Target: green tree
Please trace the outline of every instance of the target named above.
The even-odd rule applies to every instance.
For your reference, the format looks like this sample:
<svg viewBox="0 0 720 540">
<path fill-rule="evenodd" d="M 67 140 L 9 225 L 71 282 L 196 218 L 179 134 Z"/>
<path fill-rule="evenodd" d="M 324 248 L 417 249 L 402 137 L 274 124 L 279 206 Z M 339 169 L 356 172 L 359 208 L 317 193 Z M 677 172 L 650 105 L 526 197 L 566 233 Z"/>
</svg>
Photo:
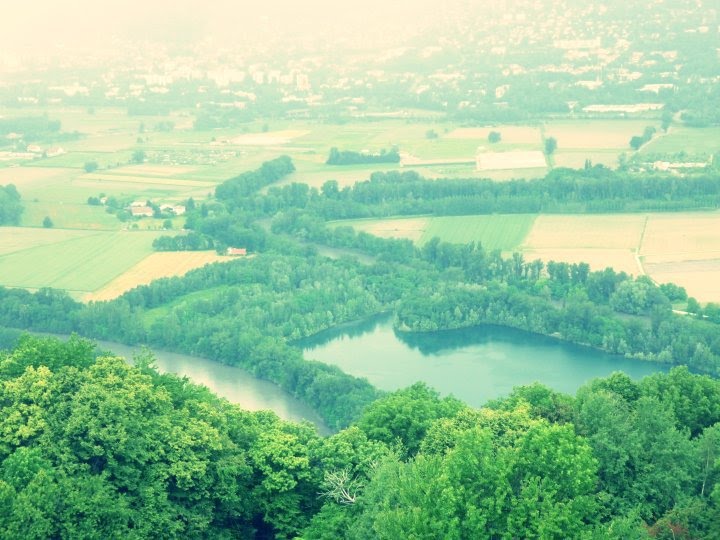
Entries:
<svg viewBox="0 0 720 540">
<path fill-rule="evenodd" d="M 88 161 L 90 162 L 85 162 L 84 167 L 83 167 L 86 173 L 91 173 L 97 170 L 99 166 L 97 162 L 95 161 Z"/>
<path fill-rule="evenodd" d="M 557 148 L 557 140 L 553 137 L 548 137 L 547 139 L 546 137 L 544 144 L 544 148 L 545 154 L 549 156 L 553 154 Z"/>
<path fill-rule="evenodd" d="M 493 144 L 498 143 L 500 142 L 502 137 L 500 132 L 496 131 L 490 131 L 487 138 L 489 143 Z"/>
<path fill-rule="evenodd" d="M 454 416 L 462 407 L 461 401 L 448 397 L 441 399 L 436 391 L 429 388 L 423 383 L 417 383 L 410 387 L 393 393 L 371 404 L 365 411 L 356 424 L 367 434 L 368 438 L 380 441 L 391 447 L 395 446 L 400 443 L 402 453 L 408 457 L 416 454 L 425 435 L 431 424 L 437 419 Z"/>
<path fill-rule="evenodd" d="M 42 222 L 42 226 L 45 228 L 51 228 L 55 225 L 54 224 L 52 220 L 49 216 L 45 216 L 45 217 Z"/>
<path fill-rule="evenodd" d="M 134 163 L 141 164 L 145 161 L 146 157 L 146 154 L 144 150 L 142 150 L 138 149 L 133 152 L 131 157 L 131 161 Z"/>
</svg>

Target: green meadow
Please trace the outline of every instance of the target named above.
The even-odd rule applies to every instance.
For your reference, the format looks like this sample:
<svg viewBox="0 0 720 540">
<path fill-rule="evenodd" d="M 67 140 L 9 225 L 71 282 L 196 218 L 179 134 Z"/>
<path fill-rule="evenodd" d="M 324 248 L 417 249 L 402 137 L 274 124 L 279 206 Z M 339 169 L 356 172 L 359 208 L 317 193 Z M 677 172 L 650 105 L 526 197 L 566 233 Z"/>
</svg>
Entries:
<svg viewBox="0 0 720 540">
<path fill-rule="evenodd" d="M 128 231 L 110 232 L 106 231 L 76 235 L 63 231 L 57 231 L 58 236 L 53 243 L 45 243 L 48 239 L 45 229 L 37 229 L 37 242 L 29 235 L 25 238 L 28 247 L 18 246 L 14 250 L 0 254 L 0 274 L 3 286 L 35 289 L 46 287 L 62 289 L 75 293 L 84 293 L 96 290 L 123 273 L 153 252 L 152 243 L 162 232 Z M 0 235 L 9 232 L 6 228 L 0 228 Z"/>
</svg>

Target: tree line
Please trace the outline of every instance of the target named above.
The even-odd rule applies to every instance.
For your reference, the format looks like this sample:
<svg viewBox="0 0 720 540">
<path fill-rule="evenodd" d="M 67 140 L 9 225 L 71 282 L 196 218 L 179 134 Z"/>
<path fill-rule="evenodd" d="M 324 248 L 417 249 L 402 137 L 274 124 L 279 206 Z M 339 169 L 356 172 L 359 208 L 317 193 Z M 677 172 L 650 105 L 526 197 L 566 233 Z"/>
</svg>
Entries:
<svg viewBox="0 0 720 540">
<path fill-rule="evenodd" d="M 383 163 L 400 163 L 400 156 L 398 151 L 395 147 L 389 151 L 383 148 L 377 153 L 361 152 L 346 150 L 341 151 L 334 146 L 330 151 L 325 164 L 332 165 L 376 164 Z"/>
</svg>

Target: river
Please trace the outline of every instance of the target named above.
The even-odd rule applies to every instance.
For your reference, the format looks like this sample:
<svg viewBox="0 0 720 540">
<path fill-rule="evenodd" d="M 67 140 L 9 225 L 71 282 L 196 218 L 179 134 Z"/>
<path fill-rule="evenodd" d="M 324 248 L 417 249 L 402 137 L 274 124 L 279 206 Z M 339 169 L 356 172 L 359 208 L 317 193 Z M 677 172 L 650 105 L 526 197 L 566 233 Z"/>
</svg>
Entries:
<svg viewBox="0 0 720 540">
<path fill-rule="evenodd" d="M 256 378 L 241 368 L 227 365 L 203 358 L 160 350 L 151 349 L 155 360 L 155 364 L 160 372 L 171 373 L 186 377 L 193 382 L 207 387 L 217 395 L 250 411 L 271 410 L 284 420 L 298 422 L 306 420 L 314 424 L 320 434 L 327 435 L 331 432 L 322 419 L 312 408 L 297 399 L 274 383 Z M 132 357 L 141 349 L 113 342 L 93 340 L 99 348 L 125 358 L 132 363 Z M 68 336 L 56 336 L 66 340 Z"/>
<path fill-rule="evenodd" d="M 556 390 L 572 394 L 582 385 L 593 378 L 606 376 L 615 371 L 623 371 L 635 379 L 670 368 L 664 364 L 634 360 L 511 328 L 488 325 L 464 329 L 424 333 L 398 333 L 393 330 L 390 316 L 380 316 L 372 319 L 335 328 L 296 343 L 304 352 L 305 358 L 336 365 L 349 374 L 366 378 L 378 388 L 392 391 L 422 380 L 444 395 L 451 394 L 473 406 L 481 406 L 488 400 L 508 394 L 514 386 L 528 384 L 537 381 Z"/>
</svg>

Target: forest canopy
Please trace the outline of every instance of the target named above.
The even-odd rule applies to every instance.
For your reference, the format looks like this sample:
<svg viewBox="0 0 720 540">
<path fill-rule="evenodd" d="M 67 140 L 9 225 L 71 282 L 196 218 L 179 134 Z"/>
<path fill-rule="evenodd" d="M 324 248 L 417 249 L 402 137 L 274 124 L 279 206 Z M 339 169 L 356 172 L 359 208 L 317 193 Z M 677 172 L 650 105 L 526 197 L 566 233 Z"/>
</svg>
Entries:
<svg viewBox="0 0 720 540">
<path fill-rule="evenodd" d="M 147 353 L 135 358 L 135 366 L 95 348 L 91 342 L 73 336 L 69 341 L 23 336 L 14 349 L 0 353 L 0 536 L 5 538 L 94 537 L 148 538 L 163 530 L 164 537 L 352 539 L 541 537 L 546 538 L 712 538 L 720 525 L 720 382 L 679 368 L 634 382 L 621 372 L 589 382 L 570 397 L 537 384 L 516 388 L 510 395 L 475 410 L 452 398 L 443 398 L 422 383 L 393 393 L 370 404 L 355 424 L 327 438 L 319 437 L 309 425 L 287 424 L 268 412 L 249 413 L 174 375 L 159 375 Z"/>
</svg>

